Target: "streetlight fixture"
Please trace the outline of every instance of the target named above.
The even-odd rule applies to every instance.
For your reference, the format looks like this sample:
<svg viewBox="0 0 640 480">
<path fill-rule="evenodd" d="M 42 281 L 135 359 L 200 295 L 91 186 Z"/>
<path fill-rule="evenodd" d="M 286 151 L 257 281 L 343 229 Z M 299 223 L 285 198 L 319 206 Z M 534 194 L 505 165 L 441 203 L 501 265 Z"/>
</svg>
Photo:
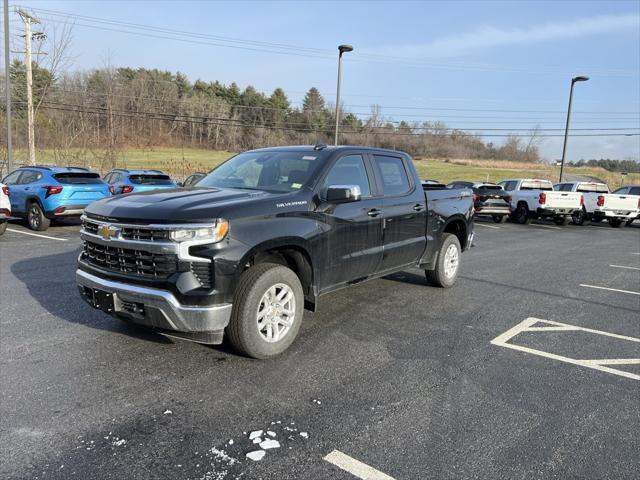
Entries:
<svg viewBox="0 0 640 480">
<path fill-rule="evenodd" d="M 568 136 L 568 132 L 570 124 L 570 118 L 572 105 L 572 101 L 574 85 L 577 82 L 581 82 L 588 81 L 590 77 L 584 76 L 578 76 L 571 79 L 571 83 L 569 100 L 565 132 L 560 170 L 559 182 L 562 182 L 564 164 L 566 155 L 566 151 Z"/>
<path fill-rule="evenodd" d="M 334 144 L 338 146 L 338 134 L 340 118 L 340 97 L 341 77 L 341 73 L 342 57 L 343 53 L 353 51 L 353 46 L 344 44 L 338 46 L 339 53 L 338 66 L 337 89 L 335 114 L 336 118 L 335 131 L 335 137 Z"/>
</svg>

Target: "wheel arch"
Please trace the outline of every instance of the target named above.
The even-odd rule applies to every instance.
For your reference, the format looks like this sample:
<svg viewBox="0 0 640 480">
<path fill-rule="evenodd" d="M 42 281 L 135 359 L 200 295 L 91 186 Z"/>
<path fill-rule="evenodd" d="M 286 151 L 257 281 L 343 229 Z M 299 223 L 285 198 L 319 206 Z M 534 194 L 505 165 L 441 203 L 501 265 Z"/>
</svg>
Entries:
<svg viewBox="0 0 640 480">
<path fill-rule="evenodd" d="M 291 269 L 300 279 L 305 297 L 305 308 L 315 311 L 316 294 L 317 290 L 315 283 L 316 277 L 313 258 L 309 244 L 305 239 L 298 237 L 282 237 L 261 243 L 250 249 L 243 257 L 239 265 L 238 275 L 253 266 L 262 263 L 275 263 L 283 265 Z"/>
</svg>

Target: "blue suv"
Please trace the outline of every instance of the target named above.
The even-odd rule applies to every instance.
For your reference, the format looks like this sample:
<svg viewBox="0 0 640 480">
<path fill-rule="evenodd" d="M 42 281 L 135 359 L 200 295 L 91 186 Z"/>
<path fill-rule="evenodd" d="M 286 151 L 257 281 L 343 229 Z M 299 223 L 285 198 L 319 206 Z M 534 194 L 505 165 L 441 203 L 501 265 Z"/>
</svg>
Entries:
<svg viewBox="0 0 640 480">
<path fill-rule="evenodd" d="M 26 217 L 30 229 L 37 231 L 44 231 L 49 227 L 51 219 L 64 217 L 65 218 L 80 216 L 87 205 L 95 201 L 110 195 L 109 186 L 100 178 L 99 174 L 80 167 L 32 166 L 25 166 L 17 169 L 7 175 L 1 182 L 10 187 L 10 199 L 12 215 L 19 217 Z"/>
<path fill-rule="evenodd" d="M 105 175 L 104 179 L 109 185 L 109 190 L 113 195 L 124 194 L 134 192 L 141 192 L 160 189 L 176 188 L 176 183 L 167 175 L 163 172 L 158 170 L 151 170 L 115 169 Z"/>
</svg>

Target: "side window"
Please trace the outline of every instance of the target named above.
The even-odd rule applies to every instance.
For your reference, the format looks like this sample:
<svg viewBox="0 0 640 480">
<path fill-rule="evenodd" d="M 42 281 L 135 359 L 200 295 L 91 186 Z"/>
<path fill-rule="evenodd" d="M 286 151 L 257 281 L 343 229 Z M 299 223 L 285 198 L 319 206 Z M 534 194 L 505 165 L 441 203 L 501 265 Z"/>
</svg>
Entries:
<svg viewBox="0 0 640 480">
<path fill-rule="evenodd" d="M 22 172 L 23 171 L 18 170 L 13 172 L 4 178 L 2 182 L 8 185 L 12 185 L 17 183 L 19 177 Z"/>
<path fill-rule="evenodd" d="M 111 183 L 110 181 L 112 174 L 113 173 L 109 173 L 103 177 L 103 181 L 105 181 L 107 183 Z"/>
<path fill-rule="evenodd" d="M 516 188 L 517 182 L 515 181 L 508 181 L 504 182 L 501 182 L 500 185 L 502 185 L 504 190 L 507 191 L 512 191 Z"/>
<path fill-rule="evenodd" d="M 114 184 L 119 182 L 122 181 L 122 174 L 115 172 L 117 173 L 113 173 L 111 177 L 110 183 Z"/>
<path fill-rule="evenodd" d="M 640 187 L 632 187 L 629 189 L 629 193 L 633 195 L 640 195 Z"/>
<path fill-rule="evenodd" d="M 370 185 L 363 158 L 361 155 L 348 155 L 338 159 L 331 169 L 325 180 L 324 188 L 334 185 L 359 185 L 362 197 L 367 197 L 371 196 Z"/>
<path fill-rule="evenodd" d="M 25 170 L 20 178 L 19 183 L 20 185 L 27 184 L 31 183 L 38 180 L 42 178 L 42 174 L 39 172 L 34 171 L 30 170 Z"/>
<path fill-rule="evenodd" d="M 411 189 L 408 176 L 402 158 L 378 155 L 373 155 L 381 176 L 383 187 L 383 193 L 388 196 L 401 195 L 407 193 Z"/>
</svg>

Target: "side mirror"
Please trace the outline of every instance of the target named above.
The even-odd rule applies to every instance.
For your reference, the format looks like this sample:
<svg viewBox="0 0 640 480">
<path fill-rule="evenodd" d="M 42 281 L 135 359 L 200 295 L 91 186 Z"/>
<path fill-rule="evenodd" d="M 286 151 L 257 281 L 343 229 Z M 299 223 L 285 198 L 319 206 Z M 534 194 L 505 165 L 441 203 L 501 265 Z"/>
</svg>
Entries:
<svg viewBox="0 0 640 480">
<path fill-rule="evenodd" d="M 359 201 L 361 198 L 361 191 L 359 185 L 332 185 L 327 188 L 326 195 L 326 201 L 329 203 L 345 203 Z"/>
</svg>

